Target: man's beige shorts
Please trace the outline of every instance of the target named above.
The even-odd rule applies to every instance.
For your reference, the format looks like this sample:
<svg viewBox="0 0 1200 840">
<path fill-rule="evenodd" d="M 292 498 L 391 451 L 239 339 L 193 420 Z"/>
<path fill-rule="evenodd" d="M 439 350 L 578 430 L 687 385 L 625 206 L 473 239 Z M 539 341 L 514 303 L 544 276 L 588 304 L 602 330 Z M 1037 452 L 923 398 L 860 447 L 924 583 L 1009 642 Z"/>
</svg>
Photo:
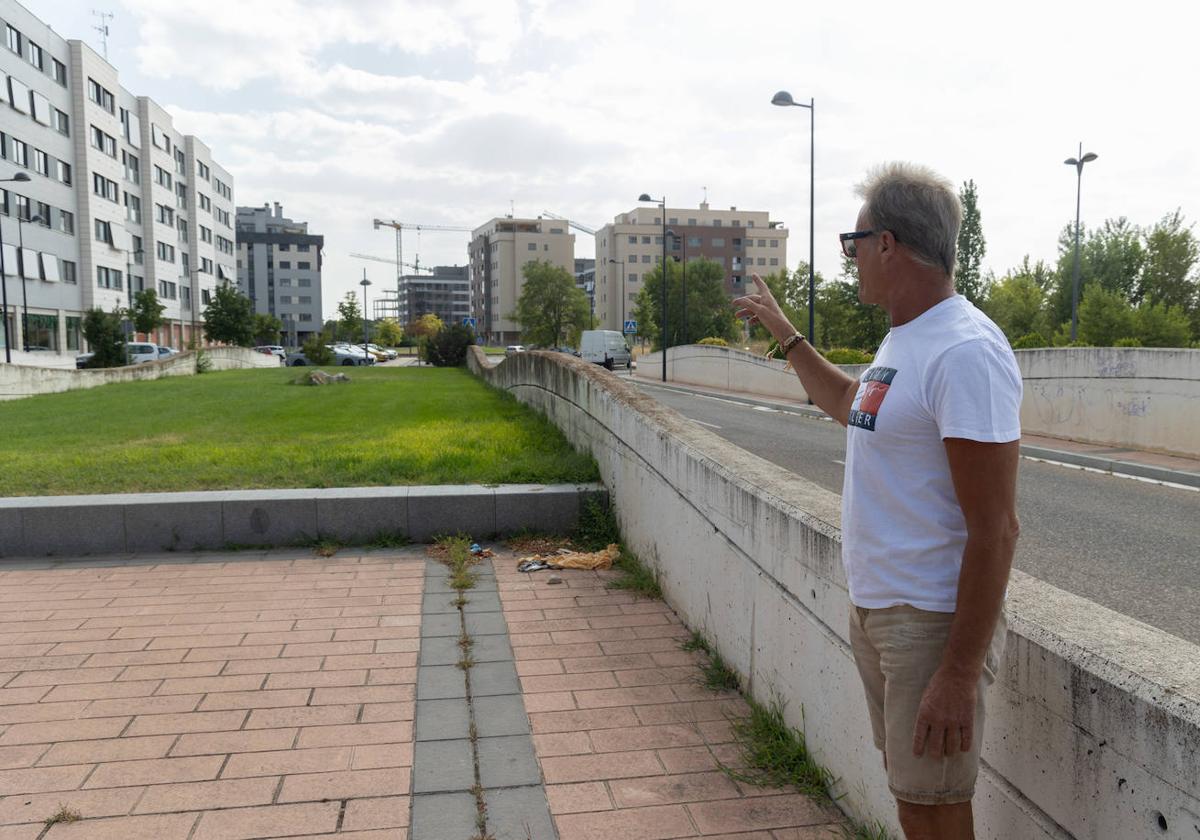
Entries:
<svg viewBox="0 0 1200 840">
<path fill-rule="evenodd" d="M 907 605 L 875 610 L 850 606 L 850 642 L 865 689 L 875 744 L 884 754 L 890 791 L 898 800 L 922 805 L 949 804 L 970 801 L 974 792 L 985 717 L 985 692 L 995 678 L 1004 647 L 1008 625 L 1002 613 L 988 650 L 979 686 L 971 751 L 935 759 L 928 754 L 914 756 L 912 746 L 915 721 L 923 694 L 941 659 L 954 614 L 923 611 Z"/>
</svg>

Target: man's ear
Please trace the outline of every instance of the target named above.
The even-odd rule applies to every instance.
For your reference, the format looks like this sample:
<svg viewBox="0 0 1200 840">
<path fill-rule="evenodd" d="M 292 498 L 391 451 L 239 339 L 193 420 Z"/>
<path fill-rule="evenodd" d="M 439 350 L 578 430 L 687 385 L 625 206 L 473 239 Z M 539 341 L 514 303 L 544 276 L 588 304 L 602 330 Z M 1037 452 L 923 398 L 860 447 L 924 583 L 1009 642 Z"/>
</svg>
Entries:
<svg viewBox="0 0 1200 840">
<path fill-rule="evenodd" d="M 880 253 L 881 257 L 889 256 L 894 253 L 897 246 L 897 242 L 893 233 L 889 230 L 885 229 L 878 234 Z"/>
</svg>

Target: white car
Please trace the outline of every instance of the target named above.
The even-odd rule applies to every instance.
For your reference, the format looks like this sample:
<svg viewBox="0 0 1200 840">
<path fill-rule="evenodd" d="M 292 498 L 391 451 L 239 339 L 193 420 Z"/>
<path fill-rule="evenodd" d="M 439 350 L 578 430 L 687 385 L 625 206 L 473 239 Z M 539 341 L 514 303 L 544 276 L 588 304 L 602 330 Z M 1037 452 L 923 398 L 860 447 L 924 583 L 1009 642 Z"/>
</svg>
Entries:
<svg viewBox="0 0 1200 840">
<path fill-rule="evenodd" d="M 127 359 L 126 364 L 131 365 L 154 361 L 165 357 L 160 354 L 160 349 L 156 344 L 143 342 L 125 342 Z M 77 369 L 85 368 L 95 354 L 90 352 L 76 356 L 75 363 Z"/>
<path fill-rule="evenodd" d="M 287 354 L 284 348 L 279 345 L 264 345 L 255 347 L 255 351 L 276 356 L 282 363 L 286 363 Z"/>
<path fill-rule="evenodd" d="M 375 364 L 375 357 L 364 353 L 361 347 L 355 348 L 348 345 L 327 345 L 334 355 L 332 364 L 339 366 L 362 366 Z M 301 351 L 286 355 L 285 363 L 288 366 L 309 366 L 313 364 Z"/>
<path fill-rule="evenodd" d="M 522 345 L 510 345 L 506 346 L 505 353 L 506 358 L 520 353 L 526 352 L 526 348 Z"/>
</svg>

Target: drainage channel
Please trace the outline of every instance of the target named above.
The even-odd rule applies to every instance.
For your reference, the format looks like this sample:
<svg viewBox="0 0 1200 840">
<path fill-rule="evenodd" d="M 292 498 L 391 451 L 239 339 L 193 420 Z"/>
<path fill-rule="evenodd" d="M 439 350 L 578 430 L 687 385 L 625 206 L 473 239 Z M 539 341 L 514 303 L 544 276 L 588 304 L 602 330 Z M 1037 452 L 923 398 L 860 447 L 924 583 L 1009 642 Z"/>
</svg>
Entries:
<svg viewBox="0 0 1200 840">
<path fill-rule="evenodd" d="M 485 561 L 471 570 L 478 576 L 475 586 L 463 593 L 467 603 L 458 605 L 459 593 L 450 586 L 446 565 L 426 560 L 417 684 L 410 840 L 557 840 L 534 748 L 491 561 Z"/>
</svg>

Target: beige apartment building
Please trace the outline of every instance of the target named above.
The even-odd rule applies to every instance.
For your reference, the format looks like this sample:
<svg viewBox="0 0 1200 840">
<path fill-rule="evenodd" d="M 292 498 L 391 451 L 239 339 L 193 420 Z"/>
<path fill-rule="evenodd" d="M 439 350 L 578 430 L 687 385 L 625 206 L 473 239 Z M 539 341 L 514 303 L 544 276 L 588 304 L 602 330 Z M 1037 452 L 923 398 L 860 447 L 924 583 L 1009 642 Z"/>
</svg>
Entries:
<svg viewBox="0 0 1200 840">
<path fill-rule="evenodd" d="M 668 253 L 672 258 L 692 260 L 701 257 L 716 261 L 725 267 L 725 291 L 732 297 L 744 295 L 750 275 L 776 272 L 787 265 L 787 230 L 780 221 L 771 221 L 767 211 L 745 211 L 732 206 L 728 210 L 712 209 L 706 201 L 697 208 L 667 208 Z M 647 205 L 619 215 L 596 233 L 595 306 L 597 328 L 621 330 L 625 321 L 630 319 L 645 278 L 662 260 L 662 208 Z"/>
<path fill-rule="evenodd" d="M 471 295 L 471 309 L 476 322 L 476 331 L 491 344 L 507 344 L 520 342 L 520 326 L 511 318 L 522 290 L 524 281 L 523 267 L 531 261 L 545 261 L 561 267 L 573 276 L 575 238 L 565 220 L 536 218 L 524 219 L 507 216 L 492 219 L 474 230 L 469 247 L 469 272 Z"/>
</svg>

